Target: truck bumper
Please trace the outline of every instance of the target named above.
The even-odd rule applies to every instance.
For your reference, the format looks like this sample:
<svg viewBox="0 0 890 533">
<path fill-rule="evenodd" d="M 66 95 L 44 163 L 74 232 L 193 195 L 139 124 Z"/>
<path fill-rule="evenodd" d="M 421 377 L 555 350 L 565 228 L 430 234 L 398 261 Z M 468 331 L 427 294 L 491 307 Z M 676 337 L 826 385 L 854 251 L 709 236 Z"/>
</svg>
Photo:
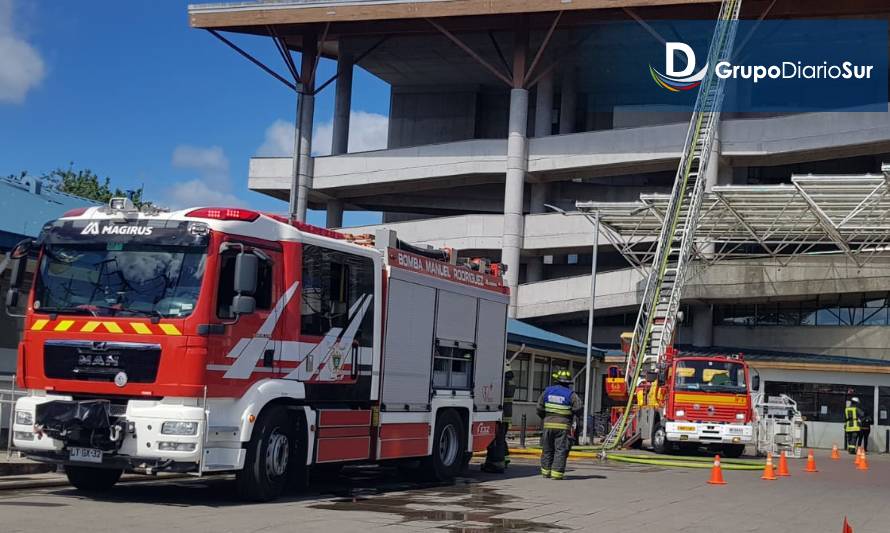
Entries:
<svg viewBox="0 0 890 533">
<path fill-rule="evenodd" d="M 35 460 L 66 464 L 111 468 L 120 468 L 133 471 L 197 471 L 202 451 L 204 412 L 193 399 L 133 400 L 111 406 L 110 411 L 114 427 L 104 427 L 93 420 L 77 418 L 88 402 L 78 402 L 70 396 L 58 395 L 20 397 L 15 404 L 16 415 L 13 426 L 13 446 Z M 172 422 L 190 422 L 195 424 L 194 434 L 163 434 L 163 423 Z M 100 449 L 101 453 L 85 454 L 72 452 L 73 448 Z M 49 430 L 51 424 L 65 425 L 65 431 Z M 51 410 L 46 406 L 51 402 L 56 402 Z M 104 442 L 98 446 L 91 446 L 91 442 Z M 43 425 L 37 424 L 42 412 Z M 95 440 L 88 435 L 95 434 Z"/>
<path fill-rule="evenodd" d="M 710 443 L 729 444 L 750 444 L 753 440 L 753 430 L 751 424 L 715 424 L 688 422 L 668 422 L 665 427 L 667 439 L 674 442 L 693 442 L 706 444 Z"/>
</svg>

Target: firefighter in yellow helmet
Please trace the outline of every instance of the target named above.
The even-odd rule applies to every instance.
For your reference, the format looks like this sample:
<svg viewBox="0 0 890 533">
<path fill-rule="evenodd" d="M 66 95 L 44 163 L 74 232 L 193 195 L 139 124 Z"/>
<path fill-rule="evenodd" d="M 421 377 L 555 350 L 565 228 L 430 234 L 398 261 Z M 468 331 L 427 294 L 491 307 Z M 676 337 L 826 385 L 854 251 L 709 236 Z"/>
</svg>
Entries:
<svg viewBox="0 0 890 533">
<path fill-rule="evenodd" d="M 505 367 L 503 397 L 502 408 L 503 412 L 502 421 L 497 424 L 496 432 L 494 441 L 488 447 L 485 461 L 481 467 L 482 471 L 493 473 L 503 473 L 509 464 L 509 452 L 506 439 L 506 435 L 512 423 L 513 401 L 516 387 L 513 382 L 514 376 L 510 365 L 508 362 Z"/>
<path fill-rule="evenodd" d="M 544 477 L 559 480 L 564 478 L 567 459 L 573 439 L 572 428 L 573 422 L 582 414 L 583 404 L 579 397 L 571 388 L 573 382 L 571 374 L 568 370 L 560 369 L 552 373 L 553 384 L 546 388 L 537 403 L 537 414 L 543 418 L 543 430 L 541 438 L 542 453 L 541 460 L 541 472 Z"/>
<path fill-rule="evenodd" d="M 865 414 L 860 405 L 859 397 L 853 397 L 845 409 L 845 434 L 846 446 L 848 453 L 855 454 L 861 431 L 863 419 Z"/>
</svg>

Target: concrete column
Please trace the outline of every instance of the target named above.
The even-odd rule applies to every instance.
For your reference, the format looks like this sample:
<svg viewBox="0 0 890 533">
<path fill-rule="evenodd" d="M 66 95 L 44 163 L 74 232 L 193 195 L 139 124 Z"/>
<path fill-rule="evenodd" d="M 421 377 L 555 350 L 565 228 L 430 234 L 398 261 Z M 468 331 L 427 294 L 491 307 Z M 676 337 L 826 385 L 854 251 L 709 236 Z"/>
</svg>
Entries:
<svg viewBox="0 0 890 533">
<path fill-rule="evenodd" d="M 353 74 L 353 58 L 348 53 L 341 53 L 338 60 L 332 138 L 332 155 L 344 154 L 348 152 L 348 146 L 351 106 Z"/>
<path fill-rule="evenodd" d="M 709 347 L 713 345 L 713 306 L 709 304 L 692 305 L 692 326 L 693 330 L 692 341 L 693 346 L 698 347 Z"/>
<path fill-rule="evenodd" d="M 528 33 L 527 18 L 521 17 L 514 37 L 513 86 L 510 95 L 509 120 L 507 148 L 507 159 L 504 198 L 504 223 L 502 239 L 502 262 L 508 266 L 505 279 L 510 292 L 510 303 L 507 316 L 516 317 L 516 302 L 519 277 L 520 255 L 524 231 L 524 188 L 528 165 L 528 148 L 526 135 L 528 127 L 529 97 L 528 90 L 524 88 L 524 82 L 528 45 Z"/>
<path fill-rule="evenodd" d="M 537 137 L 551 136 L 553 103 L 553 76 L 551 71 L 538 82 L 537 87 L 535 114 L 535 127 L 534 136 Z"/>
<path fill-rule="evenodd" d="M 705 187 L 706 191 L 711 191 L 713 187 L 719 183 L 720 170 L 721 164 L 721 155 L 719 130 L 718 126 L 718 132 L 716 132 L 713 144 L 709 158 L 708 166 L 705 173 Z"/>
<path fill-rule="evenodd" d="M 562 74 L 561 86 L 561 98 L 559 122 L 559 134 L 575 133 L 575 126 L 577 106 L 577 95 L 574 64 L 569 61 L 566 65 Z"/>
<path fill-rule="evenodd" d="M 509 308 L 509 316 L 516 317 L 516 294 L 519 278 L 520 254 L 524 230 L 523 207 L 524 188 L 528 162 L 527 141 L 525 134 L 528 117 L 528 91 L 524 89 L 512 89 L 511 93 L 510 106 L 509 133 L 507 147 L 507 163 L 504 198 L 504 224 L 502 246 L 502 262 L 508 265 L 506 281 L 511 293 L 511 302 Z"/>
<path fill-rule="evenodd" d="M 549 188 L 549 183 L 533 183 L 531 186 L 529 208 L 529 213 L 542 213 L 546 212 L 546 205 Z M 543 257 L 539 256 L 535 256 L 528 259 L 526 271 L 526 282 L 536 282 L 543 280 Z"/>
<path fill-rule="evenodd" d="M 326 219 L 326 228 L 339 228 L 343 226 L 343 212 L 344 210 L 342 201 L 336 199 L 332 199 L 327 202 Z"/>
<path fill-rule="evenodd" d="M 311 190 L 314 173 L 314 163 L 311 156 L 312 142 L 312 133 L 314 117 L 314 102 L 315 98 L 312 94 L 315 85 L 314 78 L 314 70 L 317 53 L 317 42 L 315 34 L 307 33 L 304 37 L 304 49 L 302 55 L 301 73 L 305 94 L 301 110 L 300 123 L 300 148 L 298 156 L 298 178 L 297 217 L 298 221 L 305 221 L 308 204 L 309 194 Z"/>
</svg>

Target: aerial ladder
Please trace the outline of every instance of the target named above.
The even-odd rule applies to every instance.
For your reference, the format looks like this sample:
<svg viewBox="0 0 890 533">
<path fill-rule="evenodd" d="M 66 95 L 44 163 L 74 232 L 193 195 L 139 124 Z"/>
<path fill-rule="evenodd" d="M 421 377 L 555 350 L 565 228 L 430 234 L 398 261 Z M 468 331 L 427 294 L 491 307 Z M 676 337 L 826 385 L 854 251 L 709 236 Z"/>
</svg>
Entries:
<svg viewBox="0 0 890 533">
<path fill-rule="evenodd" d="M 715 75 L 713 65 L 731 55 L 742 0 L 723 0 L 708 53 L 708 69 L 699 89 L 670 199 L 659 238 L 654 261 L 646 282 L 644 293 L 627 356 L 625 378 L 629 394 L 622 415 L 613 426 L 603 442 L 603 450 L 610 450 L 620 445 L 624 440 L 636 396 L 633 392 L 644 370 L 657 371 L 673 341 L 682 290 L 688 266 L 693 254 L 695 230 L 705 188 L 705 174 L 718 126 L 724 93 L 724 80 Z"/>
</svg>

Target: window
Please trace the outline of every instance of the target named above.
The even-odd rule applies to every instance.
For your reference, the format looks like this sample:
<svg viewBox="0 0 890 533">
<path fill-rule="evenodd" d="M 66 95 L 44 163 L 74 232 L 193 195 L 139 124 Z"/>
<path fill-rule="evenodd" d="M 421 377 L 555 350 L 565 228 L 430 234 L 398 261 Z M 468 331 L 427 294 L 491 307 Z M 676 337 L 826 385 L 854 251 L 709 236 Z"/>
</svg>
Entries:
<svg viewBox="0 0 890 533">
<path fill-rule="evenodd" d="M 550 358 L 536 357 L 534 361 L 532 377 L 533 381 L 532 396 L 533 396 L 532 400 L 537 402 L 537 398 L 542 394 L 544 390 L 550 383 Z"/>
<path fill-rule="evenodd" d="M 369 258 L 337 251 L 309 244 L 303 246 L 302 280 L 300 285 L 301 301 L 301 333 L 305 335 L 323 336 L 333 328 L 347 328 L 353 319 L 360 315 L 360 323 L 354 339 L 362 346 L 369 347 L 373 341 L 373 314 L 374 274 L 373 261 Z"/>
<path fill-rule="evenodd" d="M 528 394 L 528 387 L 530 376 L 529 368 L 530 362 L 527 356 L 520 356 L 513 360 L 511 367 L 514 374 L 514 384 L 516 388 L 514 396 L 514 400 L 519 401 L 529 401 Z M 508 359 L 513 355 L 508 354 Z"/>
<path fill-rule="evenodd" d="M 854 294 L 828 295 L 815 300 L 795 302 L 746 304 L 727 304 L 715 306 L 714 325 L 759 327 L 776 326 L 887 326 L 890 321 L 890 303 L 884 293 Z"/>
<path fill-rule="evenodd" d="M 220 257 L 220 269 L 217 293 L 217 316 L 222 319 L 230 319 L 235 318 L 230 309 L 232 300 L 235 295 L 234 288 L 235 264 L 237 255 L 241 250 L 233 249 L 228 249 Z M 256 309 L 265 310 L 271 309 L 273 297 L 273 264 L 268 258 L 260 257 L 257 273 L 257 288 L 253 295 L 256 300 Z"/>
<path fill-rule="evenodd" d="M 878 413 L 872 417 L 875 420 L 876 424 L 885 425 L 890 425 L 890 387 L 881 386 L 879 389 Z"/>
<path fill-rule="evenodd" d="M 785 394 L 798 403 L 798 409 L 806 420 L 813 421 L 842 423 L 844 419 L 844 410 L 849 399 L 855 396 L 859 398 L 861 407 L 870 415 L 873 408 L 874 386 L 857 386 L 837 384 L 824 384 L 781 382 L 767 381 L 765 387 L 767 397 Z"/>
<path fill-rule="evenodd" d="M 474 360 L 475 350 L 462 345 L 458 341 L 437 340 L 433 364 L 433 387 L 441 389 L 472 389 L 472 372 Z"/>
</svg>

